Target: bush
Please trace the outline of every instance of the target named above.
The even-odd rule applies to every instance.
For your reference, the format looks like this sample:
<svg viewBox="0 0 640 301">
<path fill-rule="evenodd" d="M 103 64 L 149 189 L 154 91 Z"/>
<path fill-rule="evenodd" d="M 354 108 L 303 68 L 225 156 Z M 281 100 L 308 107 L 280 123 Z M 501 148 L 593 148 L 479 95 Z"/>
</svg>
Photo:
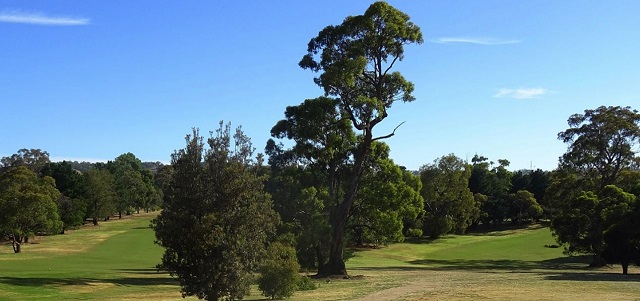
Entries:
<svg viewBox="0 0 640 301">
<path fill-rule="evenodd" d="M 298 277 L 296 284 L 297 290 L 304 291 L 317 289 L 317 286 L 310 277 L 306 276 L 301 276 L 303 277 Z"/>
<path fill-rule="evenodd" d="M 424 234 L 423 233 L 422 229 L 411 228 L 406 231 L 407 238 L 408 237 L 420 237 Z"/>
<path fill-rule="evenodd" d="M 278 242 L 269 245 L 267 258 L 260 270 L 261 274 L 258 280 L 258 286 L 263 295 L 272 299 L 281 299 L 291 297 L 298 286 L 300 275 L 298 274 L 300 267 L 297 261 L 295 249 Z"/>
</svg>

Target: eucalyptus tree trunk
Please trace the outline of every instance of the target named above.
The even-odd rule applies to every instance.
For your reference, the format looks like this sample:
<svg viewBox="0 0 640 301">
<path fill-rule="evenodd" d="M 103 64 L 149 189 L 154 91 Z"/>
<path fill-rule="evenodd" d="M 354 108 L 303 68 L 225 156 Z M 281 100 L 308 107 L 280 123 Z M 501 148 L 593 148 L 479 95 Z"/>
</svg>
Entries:
<svg viewBox="0 0 640 301">
<path fill-rule="evenodd" d="M 330 220 L 331 228 L 331 242 L 328 262 L 318 270 L 319 276 L 340 275 L 348 277 L 344 260 L 343 261 L 344 238 L 345 233 L 350 211 L 355 201 L 360 180 L 362 176 L 364 168 L 364 163 L 369 151 L 372 141 L 372 137 L 369 130 L 354 154 L 355 160 L 354 169 L 348 189 L 345 194 L 344 200 L 333 209 Z"/>
</svg>

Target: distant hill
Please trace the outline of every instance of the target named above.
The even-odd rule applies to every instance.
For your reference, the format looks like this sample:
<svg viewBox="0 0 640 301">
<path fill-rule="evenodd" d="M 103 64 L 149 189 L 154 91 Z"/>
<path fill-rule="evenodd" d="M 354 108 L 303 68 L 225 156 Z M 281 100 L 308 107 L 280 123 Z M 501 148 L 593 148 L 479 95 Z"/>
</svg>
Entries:
<svg viewBox="0 0 640 301">
<path fill-rule="evenodd" d="M 95 167 L 95 163 L 83 161 L 82 162 L 74 161 L 65 161 L 68 162 L 72 167 L 72 168 L 78 171 L 83 173 Z"/>
<path fill-rule="evenodd" d="M 142 168 L 150 170 L 155 174 L 160 167 L 164 166 L 164 164 L 158 161 L 154 162 L 142 162 Z"/>
<path fill-rule="evenodd" d="M 74 169 L 78 171 L 83 173 L 95 167 L 97 163 L 88 162 L 84 161 L 80 162 L 76 161 L 67 161 L 72 167 Z M 164 164 L 158 161 L 154 162 L 141 162 L 142 168 L 150 170 L 154 173 L 156 173 L 159 168 L 163 166 L 164 166 Z"/>
</svg>

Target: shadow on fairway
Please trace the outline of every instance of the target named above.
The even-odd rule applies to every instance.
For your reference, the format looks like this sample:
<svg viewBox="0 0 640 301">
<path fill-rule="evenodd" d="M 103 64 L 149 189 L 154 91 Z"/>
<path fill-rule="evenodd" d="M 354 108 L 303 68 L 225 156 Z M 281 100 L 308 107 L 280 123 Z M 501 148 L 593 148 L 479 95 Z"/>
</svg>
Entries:
<svg viewBox="0 0 640 301">
<path fill-rule="evenodd" d="M 548 269 L 581 270 L 586 268 L 589 258 L 588 256 L 571 256 L 569 257 L 559 257 L 554 259 L 539 261 L 507 260 L 478 260 L 456 259 L 451 260 L 433 259 L 424 259 L 411 261 L 407 263 L 423 266 L 428 269 L 441 270 L 498 270 L 521 271 L 540 269 Z"/>
<path fill-rule="evenodd" d="M 161 272 L 154 268 L 140 268 L 138 269 L 116 269 L 114 270 L 130 274 L 141 274 L 148 275 L 165 274 L 167 273 Z"/>
<path fill-rule="evenodd" d="M 438 259 L 426 259 L 407 261 L 411 265 L 405 266 L 381 267 L 368 267 L 350 268 L 357 270 L 377 270 L 400 271 L 432 270 L 435 271 L 453 271 L 458 270 L 463 271 L 478 271 L 490 273 L 493 272 L 523 272 L 535 270 L 588 270 L 589 256 L 570 256 L 568 257 L 561 257 L 553 259 L 541 261 L 505 260 L 479 260 L 457 259 L 448 260 Z"/>
<path fill-rule="evenodd" d="M 154 286 L 177 285 L 180 283 L 176 280 L 163 275 L 163 277 L 127 277 L 111 279 L 83 278 L 55 278 L 33 277 L 0 277 L 0 283 L 14 286 L 27 287 L 55 286 L 72 285 L 88 285 L 111 284 L 122 286 Z"/>
<path fill-rule="evenodd" d="M 428 259 L 409 261 L 411 265 L 407 266 L 385 267 L 367 267 L 351 268 L 351 270 L 358 270 L 362 271 L 371 270 L 398 271 L 469 271 L 485 273 L 533 273 L 543 276 L 545 280 L 559 281 L 628 282 L 640 282 L 640 274 L 622 275 L 620 267 L 615 267 L 610 270 L 613 272 L 594 272 L 588 266 L 591 258 L 588 254 L 583 256 L 576 256 L 560 257 L 553 259 L 541 261 L 501 260 L 474 260 L 456 259 L 452 260 Z"/>
<path fill-rule="evenodd" d="M 621 270 L 619 270 L 618 273 L 559 273 L 545 276 L 545 279 L 549 280 L 570 281 L 588 281 L 617 282 L 640 282 L 640 275 L 638 274 L 622 275 Z"/>
</svg>

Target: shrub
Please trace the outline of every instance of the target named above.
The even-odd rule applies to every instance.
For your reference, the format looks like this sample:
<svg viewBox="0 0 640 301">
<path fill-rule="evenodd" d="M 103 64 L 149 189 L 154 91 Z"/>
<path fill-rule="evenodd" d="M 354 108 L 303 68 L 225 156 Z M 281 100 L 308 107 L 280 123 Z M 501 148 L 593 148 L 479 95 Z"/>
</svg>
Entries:
<svg viewBox="0 0 640 301">
<path fill-rule="evenodd" d="M 260 269 L 261 274 L 258 280 L 258 286 L 263 295 L 272 299 L 281 299 L 290 297 L 297 288 L 300 276 L 298 273 L 300 266 L 297 261 L 295 249 L 278 242 L 269 245 L 267 258 Z"/>
<path fill-rule="evenodd" d="M 317 286 L 310 277 L 306 276 L 301 276 L 303 277 L 298 277 L 296 285 L 297 289 L 298 290 L 302 291 L 313 290 L 317 289 Z"/>
<path fill-rule="evenodd" d="M 411 228 L 406 231 L 406 235 L 409 237 L 420 237 L 424 234 L 423 233 L 422 229 Z"/>
</svg>

